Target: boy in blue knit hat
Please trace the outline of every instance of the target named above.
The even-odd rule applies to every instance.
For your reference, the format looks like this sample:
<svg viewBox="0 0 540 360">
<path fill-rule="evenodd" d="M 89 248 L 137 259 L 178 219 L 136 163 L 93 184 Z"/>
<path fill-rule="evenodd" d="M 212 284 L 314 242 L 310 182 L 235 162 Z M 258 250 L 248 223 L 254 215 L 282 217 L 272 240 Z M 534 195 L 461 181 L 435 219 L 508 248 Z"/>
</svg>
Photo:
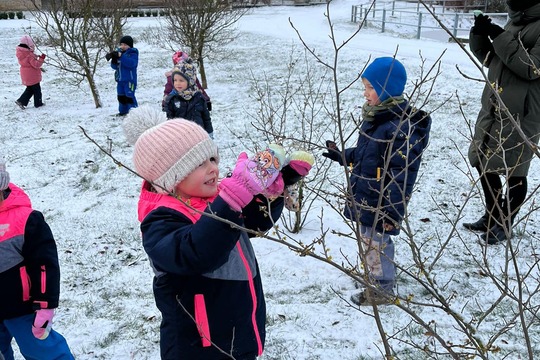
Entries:
<svg viewBox="0 0 540 360">
<path fill-rule="evenodd" d="M 407 77 L 404 66 L 393 57 L 382 57 L 374 60 L 361 75 L 364 91 L 365 102 L 362 109 L 363 121 L 360 128 L 357 146 L 340 151 L 334 141 L 326 140 L 327 152 L 322 155 L 342 165 L 351 165 L 350 175 L 352 192 L 343 214 L 352 221 L 360 223 L 362 246 L 361 256 L 362 262 L 366 267 L 366 280 L 369 285 L 361 292 L 352 296 L 351 301 L 359 306 L 392 303 L 395 298 L 394 292 L 396 269 L 394 258 L 394 244 L 390 236 L 399 234 L 407 204 L 411 196 L 420 165 L 422 154 L 428 143 L 431 121 L 430 116 L 425 112 L 411 107 L 403 95 Z"/>
</svg>

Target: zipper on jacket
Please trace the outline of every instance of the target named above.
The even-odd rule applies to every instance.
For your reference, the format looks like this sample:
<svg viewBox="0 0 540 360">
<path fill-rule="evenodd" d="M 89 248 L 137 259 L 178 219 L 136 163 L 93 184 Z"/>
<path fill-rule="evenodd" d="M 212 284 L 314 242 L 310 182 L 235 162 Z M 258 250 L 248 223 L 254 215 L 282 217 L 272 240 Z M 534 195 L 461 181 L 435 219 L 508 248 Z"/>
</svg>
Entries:
<svg viewBox="0 0 540 360">
<path fill-rule="evenodd" d="M 41 268 L 41 294 L 45 294 L 46 290 L 46 269 L 45 265 L 42 265 Z"/>
<path fill-rule="evenodd" d="M 207 315 L 204 296 L 203 294 L 195 294 L 194 299 L 195 320 L 198 331 L 201 337 L 203 347 L 207 347 L 211 346 L 211 341 L 209 325 Z"/>
<path fill-rule="evenodd" d="M 252 314 L 251 318 L 254 332 L 256 338 L 258 349 L 258 356 L 262 355 L 263 349 L 262 342 L 260 336 L 259 331 L 256 320 L 257 299 L 255 289 L 252 272 L 248 262 L 244 254 L 239 241 L 238 241 L 236 246 L 247 273 L 249 287 L 252 298 L 253 304 Z"/>
<path fill-rule="evenodd" d="M 19 269 L 20 273 L 20 276 L 22 288 L 22 301 L 26 301 L 30 300 L 30 280 L 27 273 L 26 268 L 27 267 L 23 266 Z"/>
</svg>

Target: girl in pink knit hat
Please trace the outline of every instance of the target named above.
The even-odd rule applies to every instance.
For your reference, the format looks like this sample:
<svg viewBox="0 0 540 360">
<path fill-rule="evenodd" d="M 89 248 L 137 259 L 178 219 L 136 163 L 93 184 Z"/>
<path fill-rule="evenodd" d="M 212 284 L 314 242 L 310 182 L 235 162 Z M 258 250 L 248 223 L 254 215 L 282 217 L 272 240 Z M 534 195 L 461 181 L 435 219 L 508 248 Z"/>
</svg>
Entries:
<svg viewBox="0 0 540 360">
<path fill-rule="evenodd" d="M 253 360 L 262 353 L 264 347 L 266 310 L 260 272 L 250 238 L 270 229 L 280 216 L 283 208 L 284 176 L 281 171 L 286 160 L 283 148 L 273 144 L 250 158 L 243 152 L 239 157 L 231 176 L 219 181 L 219 156 L 217 147 L 204 129 L 192 121 L 181 119 L 166 120 L 164 114 L 150 107 L 140 107 L 130 112 L 124 123 L 124 130 L 129 142 L 134 143 L 133 161 L 136 172 L 144 179 L 139 199 L 138 210 L 144 249 L 148 255 L 155 274 L 153 287 L 156 304 L 162 314 L 160 333 L 161 358 L 169 360 L 191 359 L 208 360 L 229 358 L 226 354 L 239 360 Z M 293 164 L 285 165 L 306 175 L 309 168 Z"/>
<path fill-rule="evenodd" d="M 31 98 L 34 97 L 34 106 L 37 108 L 45 105 L 42 100 L 42 95 L 40 83 L 42 79 L 42 66 L 45 60 L 46 56 L 45 54 L 38 55 L 34 54 L 35 46 L 33 39 L 28 35 L 24 35 L 20 40 L 20 42 L 16 49 L 16 54 L 20 67 L 20 73 L 22 84 L 26 86 L 25 90 L 15 102 L 21 109 L 26 109 Z"/>
</svg>

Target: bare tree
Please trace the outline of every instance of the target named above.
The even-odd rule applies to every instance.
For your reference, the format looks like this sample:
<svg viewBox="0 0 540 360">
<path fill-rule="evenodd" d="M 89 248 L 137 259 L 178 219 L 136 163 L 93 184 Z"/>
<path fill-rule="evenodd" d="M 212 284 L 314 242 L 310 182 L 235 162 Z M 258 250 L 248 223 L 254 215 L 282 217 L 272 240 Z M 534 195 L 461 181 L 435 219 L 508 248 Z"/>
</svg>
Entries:
<svg viewBox="0 0 540 360">
<path fill-rule="evenodd" d="M 78 1 L 56 0 L 50 0 L 47 8 L 41 8 L 39 0 L 32 0 L 33 6 L 31 10 L 36 24 L 44 33 L 43 38 L 37 37 L 38 43 L 51 47 L 54 53 L 48 57 L 48 64 L 70 74 L 68 80 L 78 87 L 86 80 L 91 91 L 96 108 L 100 108 L 102 104 L 95 80 L 95 74 L 99 64 L 103 63 L 104 54 L 110 51 L 117 42 L 125 23 L 125 17 L 131 5 L 131 0 L 82 0 Z"/>
<path fill-rule="evenodd" d="M 204 63 L 206 59 L 216 58 L 222 52 L 223 46 L 235 39 L 235 25 L 240 18 L 250 10 L 246 5 L 251 5 L 252 1 L 246 0 L 239 0 L 234 2 L 209 0 L 166 0 L 168 10 L 165 16 L 165 35 L 166 41 L 173 50 L 178 45 L 189 48 L 190 56 L 198 63 L 202 87 L 207 89 L 207 82 Z"/>
</svg>

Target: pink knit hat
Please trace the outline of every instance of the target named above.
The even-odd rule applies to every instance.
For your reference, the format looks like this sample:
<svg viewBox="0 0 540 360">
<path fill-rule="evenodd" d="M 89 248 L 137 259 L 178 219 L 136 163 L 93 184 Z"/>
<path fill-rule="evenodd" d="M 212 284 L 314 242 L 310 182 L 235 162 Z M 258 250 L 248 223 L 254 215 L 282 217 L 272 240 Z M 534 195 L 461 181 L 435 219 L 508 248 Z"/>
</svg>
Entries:
<svg viewBox="0 0 540 360">
<path fill-rule="evenodd" d="M 181 50 L 177 51 L 172 55 L 172 60 L 174 65 L 177 65 L 183 62 L 189 58 L 189 56 L 186 52 L 182 52 Z"/>
<path fill-rule="evenodd" d="M 160 193 L 172 192 L 176 184 L 180 182 L 207 159 L 214 158 L 219 161 L 218 149 L 205 130 L 197 124 L 189 120 L 181 119 L 163 120 L 161 111 L 149 109 L 143 106 L 131 110 L 123 124 L 128 139 L 137 138 L 134 147 L 133 160 L 136 172 L 145 179 L 155 184 L 156 191 Z M 136 137 L 133 133 L 142 130 L 141 124 L 153 125 Z"/>
</svg>

